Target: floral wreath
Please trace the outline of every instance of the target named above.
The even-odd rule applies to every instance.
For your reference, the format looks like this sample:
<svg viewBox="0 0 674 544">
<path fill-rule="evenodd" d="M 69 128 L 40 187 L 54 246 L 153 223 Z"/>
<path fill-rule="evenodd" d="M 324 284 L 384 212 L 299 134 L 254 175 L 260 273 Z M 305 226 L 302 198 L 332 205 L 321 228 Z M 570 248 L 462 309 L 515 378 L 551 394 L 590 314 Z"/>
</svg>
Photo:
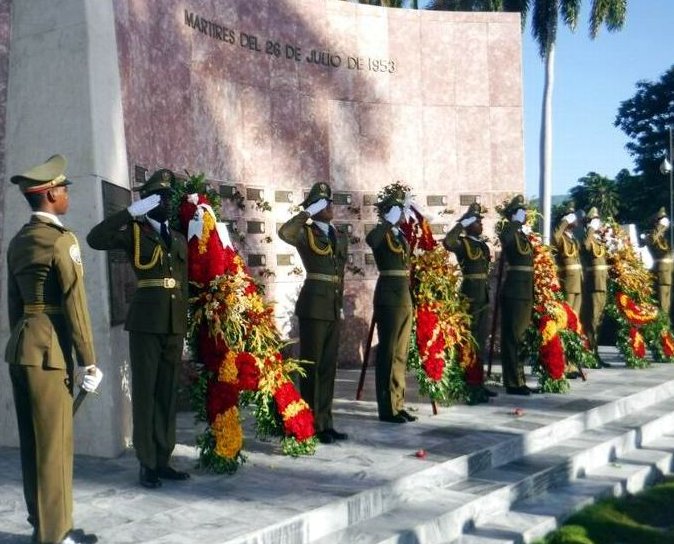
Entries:
<svg viewBox="0 0 674 544">
<path fill-rule="evenodd" d="M 640 258 L 623 229 L 616 222 L 609 222 L 598 231 L 600 239 L 607 249 L 607 259 L 610 265 L 606 311 L 617 323 L 617 347 L 625 358 L 627 366 L 631 368 L 644 368 L 650 364 L 646 357 L 648 348 L 657 362 L 674 362 L 674 338 L 669 326 L 667 315 L 655 305 L 652 276 L 644 266 Z"/>
<path fill-rule="evenodd" d="M 273 306 L 265 302 L 262 289 L 247 270 L 243 260 L 229 240 L 226 225 L 218 222 L 217 199 L 200 174 L 174 185 L 174 200 L 178 205 L 173 223 L 188 235 L 188 275 L 191 291 L 188 334 L 187 339 L 195 359 L 191 399 L 198 421 L 205 423 L 205 428 L 197 437 L 200 465 L 218 472 L 234 472 L 245 459 L 242 453 L 243 437 L 239 407 L 253 403 L 258 436 L 281 435 L 283 452 L 290 455 L 312 454 L 316 448 L 313 414 L 294 386 L 291 377 L 292 373 L 302 372 L 297 360 L 282 358 L 284 343 L 274 322 Z"/>
</svg>

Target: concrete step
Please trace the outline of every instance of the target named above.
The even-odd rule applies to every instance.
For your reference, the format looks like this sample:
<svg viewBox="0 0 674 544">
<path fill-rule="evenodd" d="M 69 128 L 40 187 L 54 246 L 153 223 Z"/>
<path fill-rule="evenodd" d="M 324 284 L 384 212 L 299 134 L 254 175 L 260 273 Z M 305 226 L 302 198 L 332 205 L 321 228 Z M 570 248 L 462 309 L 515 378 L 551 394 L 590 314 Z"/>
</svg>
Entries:
<svg viewBox="0 0 674 544">
<path fill-rule="evenodd" d="M 584 477 L 559 488 L 514 503 L 510 510 L 485 517 L 467 529 L 465 533 L 451 544 L 462 544 L 477 543 L 486 538 L 502 538 L 504 542 L 527 543 L 543 537 L 549 532 L 557 528 L 569 517 L 583 508 L 605 497 L 618 497 L 627 493 L 635 494 L 662 478 L 666 474 L 671 474 L 674 467 L 674 436 L 663 436 L 647 443 L 641 448 L 626 452 L 608 464 L 588 470 Z"/>
<path fill-rule="evenodd" d="M 451 482 L 440 480 L 400 492 L 391 508 L 377 516 L 351 525 L 313 540 L 314 544 L 345 543 L 438 543 L 459 538 L 466 528 L 477 528 L 473 536 L 491 538 L 513 538 L 526 543 L 535 535 L 545 534 L 556 527 L 556 516 L 512 511 L 513 505 L 530 497 L 537 499 L 551 490 L 568 486 L 580 476 L 599 485 L 593 492 L 604 494 L 607 484 L 626 485 L 625 489 L 640 489 L 654 478 L 657 473 L 668 472 L 671 467 L 671 452 L 635 453 L 645 435 L 654 438 L 666 431 L 674 431 L 674 398 L 666 400 L 610 422 L 601 427 L 587 430 L 569 438 L 552 444 L 547 448 L 506 463 L 476 471 L 467 478 Z M 617 488 L 613 492 L 618 495 L 621 489 Z"/>
</svg>

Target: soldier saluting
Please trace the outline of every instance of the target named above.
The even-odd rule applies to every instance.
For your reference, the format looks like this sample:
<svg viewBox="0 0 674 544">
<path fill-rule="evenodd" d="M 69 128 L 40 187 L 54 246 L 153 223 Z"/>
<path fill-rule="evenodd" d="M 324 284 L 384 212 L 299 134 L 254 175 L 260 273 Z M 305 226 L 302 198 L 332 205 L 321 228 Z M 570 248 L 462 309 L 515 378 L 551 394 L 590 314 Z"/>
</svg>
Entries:
<svg viewBox="0 0 674 544">
<path fill-rule="evenodd" d="M 8 282 L 8 311 L 11 335 L 4 355 L 9 364 L 19 433 L 24 492 L 30 523 L 33 527 L 33 542 L 46 543 L 81 544 L 98 542 L 96 536 L 73 528 L 72 508 L 73 447 L 72 390 L 74 369 L 73 352 L 84 373 L 80 373 L 80 387 L 89 392 L 95 391 L 103 376 L 97 368 L 91 327 L 87 305 L 79 243 L 74 234 L 62 224 L 58 216 L 65 215 L 69 209 L 68 186 L 72 183 L 65 177 L 66 161 L 62 155 L 54 155 L 45 162 L 11 178 L 12 183 L 17 184 L 32 209 L 32 217 L 11 240 L 7 254 Z"/>
<path fill-rule="evenodd" d="M 445 237 L 443 244 L 447 250 L 455 253 L 462 272 L 461 292 L 467 299 L 469 303 L 469 313 L 471 317 L 471 333 L 477 344 L 477 351 L 480 362 L 480 370 L 482 370 L 482 358 L 488 334 L 489 316 L 489 294 L 488 279 L 491 256 L 488 245 L 481 237 L 483 230 L 482 221 L 483 215 L 486 211 L 479 203 L 475 202 L 469 206 L 467 211 Z M 481 382 L 470 385 L 479 389 L 477 398 L 478 402 L 486 402 L 489 397 L 498 396 L 495 392 L 488 390 Z"/>
<path fill-rule="evenodd" d="M 556 252 L 556 259 L 558 267 L 558 274 L 561 285 L 565 293 L 567 303 L 571 306 L 575 313 L 579 316 L 581 312 L 583 273 L 580 258 L 580 245 L 573 232 L 577 219 L 574 206 L 570 203 L 566 208 L 563 216 L 553 234 L 553 241 Z"/>
<path fill-rule="evenodd" d="M 183 347 L 183 338 L 187 328 L 188 284 L 187 269 L 187 243 L 184 235 L 169 228 L 171 185 L 175 178 L 170 169 L 157 170 L 139 189 L 141 198 L 126 209 L 113 214 L 94 227 L 86 238 L 92 248 L 100 250 L 122 249 L 127 254 L 137 278 L 137 287 L 127 316 L 125 328 L 129 333 L 129 339 L 132 385 L 133 444 L 140 464 L 139 481 L 142 486 L 153 489 L 161 486 L 161 479 L 174 480 L 187 480 L 190 474 L 173 469 L 168 463 L 175 445 L 177 388 Z"/>
<path fill-rule="evenodd" d="M 673 267 L 672 250 L 668 241 L 667 236 L 670 221 L 667 215 L 664 207 L 661 207 L 655 215 L 652 221 L 653 227 L 651 231 L 646 236 L 646 244 L 654 260 L 654 265 L 655 287 L 658 304 L 662 311 L 669 316 L 671 300 L 672 272 Z"/>
<path fill-rule="evenodd" d="M 304 209 L 279 228 L 280 239 L 297 248 L 307 273 L 305 281 L 296 304 L 295 312 L 299 320 L 300 338 L 300 359 L 313 362 L 305 367 L 306 375 L 300 378 L 300 392 L 314 412 L 316 435 L 321 443 L 331 443 L 348 438 L 347 434 L 334 430 L 332 412 L 343 299 L 343 285 L 348 243 L 347 236 L 333 226 L 332 190 L 327 183 L 315 183 L 301 205 Z M 311 218 L 311 224 L 306 223 Z"/>
</svg>

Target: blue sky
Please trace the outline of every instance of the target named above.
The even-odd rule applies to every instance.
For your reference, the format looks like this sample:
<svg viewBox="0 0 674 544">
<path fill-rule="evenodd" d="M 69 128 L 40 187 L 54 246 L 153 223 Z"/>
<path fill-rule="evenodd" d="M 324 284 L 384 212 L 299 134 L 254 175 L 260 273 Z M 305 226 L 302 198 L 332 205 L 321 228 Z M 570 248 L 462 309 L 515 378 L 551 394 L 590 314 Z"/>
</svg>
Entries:
<svg viewBox="0 0 674 544">
<path fill-rule="evenodd" d="M 588 10 L 591 0 L 583 0 L 583 16 L 574 34 L 562 27 L 558 30 L 553 108 L 553 194 L 563 194 L 588 172 L 593 170 L 612 179 L 623 167 L 633 171 L 633 163 L 625 148 L 627 137 L 613 124 L 620 103 L 634 95 L 638 80 L 657 80 L 674 62 L 674 0 L 629 0 L 626 24 L 621 31 L 610 33 L 603 28 L 595 41 L 588 37 Z M 539 140 L 544 72 L 544 65 L 527 23 L 523 38 L 525 176 L 527 196 L 538 195 L 539 161 Z"/>
</svg>

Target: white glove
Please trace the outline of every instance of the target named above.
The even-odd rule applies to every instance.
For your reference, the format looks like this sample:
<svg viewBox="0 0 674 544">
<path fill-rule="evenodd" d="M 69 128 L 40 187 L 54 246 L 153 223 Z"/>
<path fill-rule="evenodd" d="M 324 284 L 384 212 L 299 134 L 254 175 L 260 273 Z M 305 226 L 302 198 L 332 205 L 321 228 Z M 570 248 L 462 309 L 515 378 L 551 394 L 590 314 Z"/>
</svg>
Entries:
<svg viewBox="0 0 674 544">
<path fill-rule="evenodd" d="M 384 219 L 393 225 L 396 225 L 399 221 L 401 217 L 402 213 L 402 208 L 399 206 L 393 206 L 389 211 L 384 214 Z"/>
<path fill-rule="evenodd" d="M 478 220 L 475 216 L 471 216 L 469 217 L 464 219 L 460 221 L 461 226 L 465 228 L 466 228 Z"/>
<path fill-rule="evenodd" d="M 79 387 L 89 393 L 95 392 L 99 385 L 103 377 L 102 371 L 95 365 L 90 365 L 85 367 L 78 377 Z"/>
<path fill-rule="evenodd" d="M 311 204 L 307 206 L 304 210 L 306 212 L 311 216 L 313 216 L 318 213 L 324 209 L 328 207 L 328 199 L 322 198 Z"/>
<path fill-rule="evenodd" d="M 577 217 L 575 213 L 569 213 L 563 217 L 563 221 L 565 221 L 570 224 L 575 222 L 577 219 Z"/>
<path fill-rule="evenodd" d="M 532 229 L 530 225 L 528 224 L 523 224 L 521 228 L 522 233 L 524 233 L 527 237 L 532 231 Z"/>
<path fill-rule="evenodd" d="M 659 221 L 659 223 L 665 227 L 669 227 L 670 223 L 670 221 L 668 217 L 662 217 Z"/>
<path fill-rule="evenodd" d="M 127 209 L 130 215 L 135 218 L 146 214 L 150 211 L 155 208 L 159 205 L 161 201 L 161 197 L 157 194 L 153 194 L 132 203 Z"/>
<path fill-rule="evenodd" d="M 591 228 L 596 231 L 597 230 L 601 227 L 601 220 L 598 218 L 593 218 L 590 222 L 589 224 L 590 228 Z"/>
<path fill-rule="evenodd" d="M 410 207 L 406 207 L 404 208 L 403 209 L 403 213 L 405 221 L 410 222 L 413 218 L 414 220 L 414 215 Z"/>
<path fill-rule="evenodd" d="M 521 208 L 516 211 L 516 213 L 512 215 L 512 219 L 513 221 L 517 221 L 521 223 L 524 223 L 526 219 L 526 211 Z"/>
</svg>

